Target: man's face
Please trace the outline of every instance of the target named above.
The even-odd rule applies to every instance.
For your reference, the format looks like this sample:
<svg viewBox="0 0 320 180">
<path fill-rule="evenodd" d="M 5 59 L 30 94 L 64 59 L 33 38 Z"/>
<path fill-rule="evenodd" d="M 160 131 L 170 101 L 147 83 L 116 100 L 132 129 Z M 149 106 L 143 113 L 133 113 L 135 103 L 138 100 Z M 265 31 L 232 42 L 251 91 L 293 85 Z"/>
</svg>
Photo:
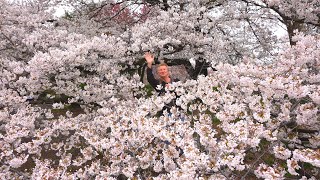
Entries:
<svg viewBox="0 0 320 180">
<path fill-rule="evenodd" d="M 166 66 L 159 66 L 157 70 L 159 77 L 164 78 L 168 76 L 169 76 L 168 67 Z"/>
</svg>

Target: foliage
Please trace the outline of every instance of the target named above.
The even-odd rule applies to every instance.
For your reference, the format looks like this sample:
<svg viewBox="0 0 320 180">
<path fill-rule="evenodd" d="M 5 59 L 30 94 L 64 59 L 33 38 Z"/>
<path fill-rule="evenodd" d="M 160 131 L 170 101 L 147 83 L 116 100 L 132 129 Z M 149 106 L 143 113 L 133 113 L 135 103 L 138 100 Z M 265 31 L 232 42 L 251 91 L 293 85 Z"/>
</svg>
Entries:
<svg viewBox="0 0 320 180">
<path fill-rule="evenodd" d="M 234 179 L 247 178 L 284 179 L 288 177 L 298 179 L 319 178 L 320 158 L 319 144 L 320 64 L 320 38 L 317 34 L 319 22 L 317 1 L 308 1 L 314 6 L 310 11 L 302 1 L 249 1 L 207 0 L 185 1 L 100 1 L 94 4 L 83 1 L 38 0 L 18 3 L 0 0 L 0 165 L 0 174 L 3 179 L 118 179 L 124 178 L 141 179 Z M 141 77 L 134 71 L 142 60 L 143 51 L 153 51 L 159 59 L 166 58 L 173 61 L 194 59 L 211 64 L 217 71 L 206 76 L 200 75 L 195 79 L 173 83 L 168 87 L 166 95 L 158 96 L 140 81 Z M 273 26 L 279 22 L 287 26 L 289 21 L 305 26 L 307 30 L 303 32 L 301 28 L 288 29 L 285 45 L 273 32 Z M 64 1 L 75 9 L 67 17 L 55 18 L 51 9 Z M 177 106 L 159 116 L 155 114 L 174 98 Z M 128 7 L 138 7 L 143 4 L 143 14 L 133 13 Z"/>
</svg>

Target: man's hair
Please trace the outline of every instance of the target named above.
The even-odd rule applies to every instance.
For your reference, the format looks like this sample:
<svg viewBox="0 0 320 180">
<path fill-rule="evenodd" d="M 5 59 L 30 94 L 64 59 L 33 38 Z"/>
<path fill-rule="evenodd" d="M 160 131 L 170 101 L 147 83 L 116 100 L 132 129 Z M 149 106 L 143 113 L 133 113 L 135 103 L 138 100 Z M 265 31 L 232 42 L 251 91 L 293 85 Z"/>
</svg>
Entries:
<svg viewBox="0 0 320 180">
<path fill-rule="evenodd" d="M 169 64 L 163 63 L 161 63 L 157 65 L 157 69 L 162 66 L 170 67 L 167 65 Z"/>
</svg>

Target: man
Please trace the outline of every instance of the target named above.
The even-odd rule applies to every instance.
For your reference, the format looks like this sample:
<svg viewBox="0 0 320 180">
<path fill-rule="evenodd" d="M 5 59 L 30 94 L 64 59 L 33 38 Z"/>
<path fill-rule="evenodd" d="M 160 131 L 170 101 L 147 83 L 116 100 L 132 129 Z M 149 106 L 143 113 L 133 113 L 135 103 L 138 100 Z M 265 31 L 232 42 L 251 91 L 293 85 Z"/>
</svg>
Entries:
<svg viewBox="0 0 320 180">
<path fill-rule="evenodd" d="M 164 93 L 165 93 L 165 87 L 169 85 L 169 83 L 179 81 L 178 79 L 173 81 L 170 76 L 168 68 L 168 65 L 164 63 L 161 63 L 157 68 L 157 73 L 159 77 L 159 80 L 155 79 L 155 78 L 152 72 L 152 64 L 154 61 L 154 56 L 149 52 L 148 52 L 144 54 L 147 64 L 147 79 L 149 83 L 159 94 L 160 95 Z M 167 103 L 159 113 L 158 111 L 158 115 L 162 115 L 164 110 L 167 110 L 167 112 L 170 112 L 171 107 L 174 106 L 175 106 L 175 99 L 173 99 L 168 105 Z M 183 151 L 180 147 L 176 146 L 176 150 L 179 151 L 179 155 L 180 157 L 183 153 Z M 163 141 L 164 143 L 168 145 L 171 144 L 170 142 L 166 140 L 167 141 Z M 162 87 L 160 90 L 156 88 L 159 85 L 163 86 Z M 184 121 L 184 117 L 180 117 L 182 116 L 178 117 L 183 121 Z M 171 116 L 171 113 L 168 114 Z"/>
<path fill-rule="evenodd" d="M 152 64 L 154 61 L 154 55 L 149 52 L 148 52 L 144 54 L 145 59 L 147 63 L 147 79 L 150 85 L 160 94 L 157 95 L 162 95 L 166 93 L 165 87 L 168 87 L 170 83 L 179 81 L 178 79 L 174 79 L 174 81 L 170 76 L 170 75 L 167 63 L 162 63 L 157 66 L 157 74 L 159 77 L 159 79 L 156 79 L 152 71 Z M 175 97 L 170 103 L 166 104 L 165 105 L 161 111 L 157 113 L 162 115 L 164 110 L 167 110 L 169 112 L 172 106 L 175 106 Z M 158 87 L 156 86 L 161 85 L 161 89 L 156 88 Z"/>
<path fill-rule="evenodd" d="M 157 73 L 159 77 L 159 80 L 155 79 L 155 78 L 152 71 L 152 65 L 154 61 L 154 55 L 149 52 L 146 52 L 144 55 L 145 58 L 147 63 L 147 79 L 150 85 L 158 92 L 159 92 L 159 95 L 165 92 L 165 87 L 170 83 L 178 81 L 179 80 L 172 80 L 169 73 L 168 66 L 166 63 L 162 63 L 158 65 L 157 69 Z M 162 87 L 160 90 L 156 88 L 159 85 L 163 86 Z"/>
</svg>

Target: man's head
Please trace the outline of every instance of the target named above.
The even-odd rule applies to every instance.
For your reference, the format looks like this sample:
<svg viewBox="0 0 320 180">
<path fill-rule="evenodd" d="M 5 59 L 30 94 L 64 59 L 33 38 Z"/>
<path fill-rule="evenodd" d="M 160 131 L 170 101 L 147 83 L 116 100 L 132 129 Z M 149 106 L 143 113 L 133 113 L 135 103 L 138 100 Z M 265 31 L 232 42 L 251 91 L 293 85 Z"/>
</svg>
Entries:
<svg viewBox="0 0 320 180">
<path fill-rule="evenodd" d="M 162 63 L 158 65 L 157 70 L 158 76 L 162 79 L 166 79 L 164 78 L 169 77 L 169 73 L 168 66 L 166 63 Z"/>
</svg>

